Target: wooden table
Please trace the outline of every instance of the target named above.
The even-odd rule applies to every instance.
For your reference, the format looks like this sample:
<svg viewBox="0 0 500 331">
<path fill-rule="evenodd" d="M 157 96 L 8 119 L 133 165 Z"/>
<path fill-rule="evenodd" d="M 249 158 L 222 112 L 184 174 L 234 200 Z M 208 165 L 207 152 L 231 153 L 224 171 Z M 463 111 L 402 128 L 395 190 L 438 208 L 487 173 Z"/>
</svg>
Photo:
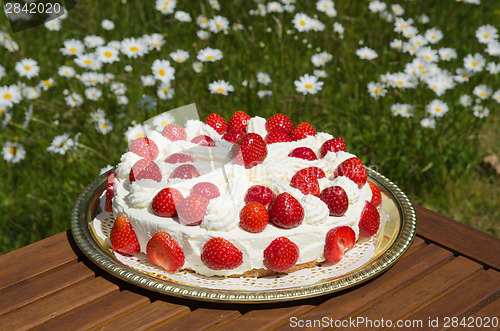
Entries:
<svg viewBox="0 0 500 331">
<path fill-rule="evenodd" d="M 162 329 L 169 330 L 197 330 L 202 328 L 234 330 L 287 329 L 302 326 L 316 329 L 333 327 L 348 328 L 356 326 L 360 329 L 378 329 L 403 322 L 414 327 L 427 329 L 468 325 L 487 324 L 500 328 L 500 240 L 494 237 L 415 205 L 417 216 L 417 236 L 410 248 L 396 264 L 383 274 L 365 283 L 344 291 L 304 300 L 272 304 L 220 304 L 181 299 L 152 292 L 122 281 L 105 272 L 84 256 L 75 243 L 69 230 L 4 255 L 0 256 L 0 330 L 38 329 L 59 330 L 95 329 L 118 330 Z"/>
</svg>

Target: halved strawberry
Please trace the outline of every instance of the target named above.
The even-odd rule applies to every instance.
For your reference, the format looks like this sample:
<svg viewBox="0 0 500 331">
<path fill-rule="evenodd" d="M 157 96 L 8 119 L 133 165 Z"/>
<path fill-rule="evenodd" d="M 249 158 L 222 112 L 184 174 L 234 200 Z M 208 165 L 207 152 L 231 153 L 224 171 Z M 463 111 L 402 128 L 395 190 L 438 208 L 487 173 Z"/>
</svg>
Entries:
<svg viewBox="0 0 500 331">
<path fill-rule="evenodd" d="M 357 184 L 359 188 L 365 185 L 367 180 L 367 172 L 362 161 L 358 158 L 354 157 L 348 159 L 343 162 L 335 169 L 334 174 L 334 178 L 341 176 L 346 176 Z"/>
<path fill-rule="evenodd" d="M 179 219 L 180 223 L 184 225 L 193 226 L 201 224 L 206 214 L 206 210 L 209 203 L 209 199 L 203 195 L 197 194 L 191 194 L 180 202 L 177 206 L 177 212 Z"/>
<path fill-rule="evenodd" d="M 146 137 L 142 137 L 133 141 L 130 145 L 128 150 L 142 157 L 153 160 L 157 158 L 159 151 L 158 147 L 153 140 Z"/>
<path fill-rule="evenodd" d="M 129 174 L 129 181 L 134 182 L 135 180 L 146 179 L 151 179 L 157 182 L 161 182 L 162 176 L 161 171 L 158 165 L 153 161 L 149 159 L 144 158 L 139 160 L 133 165 Z"/>
<path fill-rule="evenodd" d="M 330 186 L 321 191 L 319 197 L 327 206 L 329 210 L 331 216 L 340 216 L 344 215 L 347 210 L 349 206 L 348 197 L 345 191 L 342 187 L 338 186 Z"/>
<path fill-rule="evenodd" d="M 125 254 L 134 254 L 140 252 L 140 245 L 135 232 L 133 229 L 131 224 L 127 217 L 123 214 L 120 214 L 116 219 L 110 233 L 110 241 L 114 250 L 120 253 Z"/>
<path fill-rule="evenodd" d="M 299 124 L 293 129 L 291 136 L 293 141 L 295 141 L 303 139 L 309 136 L 315 136 L 317 133 L 315 129 L 308 123 L 307 122 L 303 122 Z"/>
<path fill-rule="evenodd" d="M 211 239 L 204 244 L 202 249 L 201 258 L 202 262 L 210 269 L 215 270 L 227 270 L 234 269 L 241 265 L 243 259 L 243 255 L 239 249 L 233 244 L 227 240 L 220 237 L 216 237 Z"/>
<path fill-rule="evenodd" d="M 300 252 L 298 246 L 293 242 L 289 239 L 285 237 L 278 237 L 270 243 L 268 247 L 264 251 L 264 264 L 267 269 L 277 272 L 285 272 L 295 266 L 298 260 Z"/>
<path fill-rule="evenodd" d="M 104 208 L 106 212 L 112 212 L 112 199 L 114 195 L 115 185 L 115 181 L 117 174 L 114 172 L 110 171 L 107 175 L 107 185 L 105 203 L 105 208 Z"/>
<path fill-rule="evenodd" d="M 283 131 L 288 134 L 292 134 L 291 133 L 294 127 L 292 121 L 286 115 L 279 113 L 277 113 L 269 118 L 265 123 L 265 127 L 268 132 L 270 132 L 274 130 L 279 130 Z"/>
<path fill-rule="evenodd" d="M 304 195 L 311 194 L 317 197 L 320 193 L 320 188 L 318 180 L 315 175 L 308 172 L 301 172 L 299 171 L 292 177 L 290 182 L 290 186 L 300 190 Z"/>
<path fill-rule="evenodd" d="M 239 215 L 240 219 L 239 225 L 245 230 L 252 233 L 257 233 L 261 232 L 265 229 L 269 222 L 269 215 L 267 210 L 265 206 L 258 202 L 250 202 L 244 206 L 241 210 Z"/>
<path fill-rule="evenodd" d="M 176 153 L 172 154 L 165 159 L 164 162 L 171 164 L 180 163 L 193 162 L 193 158 L 189 155 L 182 153 Z"/>
<path fill-rule="evenodd" d="M 276 196 L 273 191 L 269 188 L 262 185 L 252 185 L 247 191 L 244 198 L 244 201 L 246 204 L 252 202 L 258 202 L 267 207 L 270 203 Z"/>
<path fill-rule="evenodd" d="M 277 129 L 268 132 L 265 138 L 265 142 L 268 144 L 271 144 L 285 142 L 291 142 L 292 140 L 289 134 L 281 130 Z"/>
<path fill-rule="evenodd" d="M 212 113 L 206 118 L 205 123 L 206 124 L 213 128 L 216 132 L 222 135 L 227 132 L 228 128 L 228 124 L 225 119 L 221 116 L 215 113 Z"/>
<path fill-rule="evenodd" d="M 220 196 L 220 192 L 216 184 L 209 182 L 200 182 L 196 184 L 191 188 L 190 194 L 199 194 L 204 196 L 210 200 L 216 198 Z"/>
<path fill-rule="evenodd" d="M 284 228 L 293 228 L 299 226 L 302 222 L 304 218 L 304 210 L 301 204 L 293 196 L 286 192 L 285 192 L 278 195 L 270 204 L 268 208 L 270 221 L 277 226 Z"/>
<path fill-rule="evenodd" d="M 239 130 L 235 131 L 229 131 L 225 133 L 222 137 L 222 139 L 232 143 L 234 143 L 239 139 L 245 135 L 245 134 L 243 131 Z"/>
<path fill-rule="evenodd" d="M 160 231 L 155 233 L 148 243 L 146 249 L 147 257 L 151 263 L 162 267 L 166 270 L 172 272 L 180 269 L 184 265 L 185 259 L 183 251 L 177 242 L 166 232 Z"/>
<path fill-rule="evenodd" d="M 346 150 L 346 146 L 345 141 L 341 138 L 337 137 L 326 141 L 323 143 L 319 151 L 320 157 L 322 158 L 329 152 L 347 151 Z"/>
<path fill-rule="evenodd" d="M 168 139 L 172 141 L 185 140 L 187 139 L 187 135 L 185 129 L 179 125 L 175 124 L 172 123 L 167 125 L 163 128 L 162 135 Z"/>
<path fill-rule="evenodd" d="M 332 229 L 328 232 L 325 239 L 324 256 L 326 260 L 334 262 L 339 262 L 343 257 L 346 250 L 354 247 L 355 242 L 356 238 L 356 234 L 352 228 L 348 226 L 341 226 Z"/>
<path fill-rule="evenodd" d="M 382 197 L 381 192 L 378 186 L 372 182 L 371 181 L 367 181 L 369 185 L 372 192 L 372 197 L 370 202 L 376 207 L 377 207 L 381 204 L 382 200 Z"/>
<path fill-rule="evenodd" d="M 312 149 L 308 147 L 298 147 L 291 151 L 288 155 L 289 157 L 293 157 L 311 161 L 317 160 L 317 156 L 316 155 Z"/>
<path fill-rule="evenodd" d="M 267 146 L 263 139 L 259 134 L 255 133 L 248 133 L 239 139 L 233 146 L 231 150 L 231 155 L 234 163 L 245 166 L 246 169 L 251 168 L 256 165 L 262 163 L 267 156 Z"/>
<path fill-rule="evenodd" d="M 198 171 L 194 165 L 190 164 L 182 164 L 173 170 L 169 177 L 169 179 L 175 178 L 188 179 L 199 177 L 200 175 Z"/>
<path fill-rule="evenodd" d="M 366 201 L 359 223 L 359 235 L 362 237 L 370 237 L 376 234 L 380 226 L 380 215 L 376 207 L 370 202 Z"/>
<path fill-rule="evenodd" d="M 193 143 L 200 145 L 200 146 L 213 147 L 215 146 L 215 144 L 214 140 L 210 137 L 206 135 L 200 135 L 195 137 L 190 141 Z"/>
<path fill-rule="evenodd" d="M 177 207 L 183 199 L 182 193 L 178 190 L 174 188 L 164 188 L 156 194 L 152 201 L 152 209 L 154 214 L 161 217 L 174 217 L 177 213 Z"/>
<path fill-rule="evenodd" d="M 325 178 L 326 176 L 325 172 L 320 168 L 318 167 L 313 167 L 315 166 L 311 167 L 304 168 L 298 171 L 297 174 L 306 175 L 306 174 L 309 175 L 316 177 L 318 179 Z"/>
<path fill-rule="evenodd" d="M 246 128 L 248 123 L 248 121 L 251 117 L 249 115 L 242 111 L 236 111 L 232 116 L 229 121 L 228 126 L 228 131 L 241 131 L 246 132 Z"/>
</svg>

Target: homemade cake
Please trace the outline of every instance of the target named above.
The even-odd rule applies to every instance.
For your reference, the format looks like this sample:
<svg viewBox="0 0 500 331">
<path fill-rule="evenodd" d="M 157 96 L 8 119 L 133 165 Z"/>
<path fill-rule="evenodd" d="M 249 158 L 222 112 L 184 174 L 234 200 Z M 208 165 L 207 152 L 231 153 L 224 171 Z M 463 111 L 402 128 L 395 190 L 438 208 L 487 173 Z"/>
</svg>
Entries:
<svg viewBox="0 0 500 331">
<path fill-rule="evenodd" d="M 106 211 L 112 211 L 116 220 L 110 235 L 111 244 L 116 251 L 123 254 L 146 253 L 151 263 L 170 271 L 187 270 L 208 276 L 263 276 L 276 273 L 287 273 L 327 261 L 338 262 L 346 249 L 351 248 L 359 238 L 374 236 L 379 231 L 381 194 L 378 188 L 367 180 L 366 169 L 356 156 L 347 152 L 344 141 L 327 133 L 317 133 L 311 125 L 304 122 L 294 126 L 288 117 L 282 114 L 277 114 L 268 119 L 256 116 L 251 118 L 242 111 L 237 111 L 228 122 L 216 114 L 211 114 L 205 121 L 189 120 L 184 127 L 174 124 L 166 125 L 162 132 L 150 131 L 132 143 L 114 172 L 108 174 L 108 186 L 106 194 Z"/>
</svg>

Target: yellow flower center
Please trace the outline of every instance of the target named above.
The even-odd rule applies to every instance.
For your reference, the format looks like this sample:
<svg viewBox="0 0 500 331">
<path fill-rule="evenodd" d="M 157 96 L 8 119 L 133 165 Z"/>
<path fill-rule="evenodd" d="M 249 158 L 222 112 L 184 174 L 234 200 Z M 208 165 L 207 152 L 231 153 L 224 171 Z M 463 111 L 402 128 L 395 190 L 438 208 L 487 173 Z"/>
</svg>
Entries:
<svg viewBox="0 0 500 331">
<path fill-rule="evenodd" d="M 430 57 L 429 56 L 425 56 L 425 59 L 430 60 Z"/>
<path fill-rule="evenodd" d="M 375 91 L 376 94 L 380 94 L 382 91 L 380 88 L 376 88 Z"/>
<path fill-rule="evenodd" d="M 8 93 L 4 94 L 3 98 L 4 96 L 4 99 L 11 99 L 12 97 L 12 95 Z"/>
<path fill-rule="evenodd" d="M 26 71 L 30 71 L 31 69 L 31 67 L 30 66 L 26 66 L 24 67 Z"/>
<path fill-rule="evenodd" d="M 13 146 L 12 145 L 9 149 L 10 154 L 15 155 L 17 154 L 18 150 L 18 148 Z"/>
<path fill-rule="evenodd" d="M 163 87 L 163 92 L 166 93 L 170 90 L 169 89 L 165 87 L 164 89 Z M 163 126 L 163 123 L 167 123 L 166 122 L 162 122 L 162 124 Z"/>
<path fill-rule="evenodd" d="M 140 138 L 145 137 L 144 133 L 140 132 L 141 133 L 137 133 L 135 136 L 136 139 Z"/>
<path fill-rule="evenodd" d="M 436 107 L 435 110 L 436 112 L 440 112 L 442 110 L 440 108 Z"/>
<path fill-rule="evenodd" d="M 226 92 L 224 91 L 226 90 L 221 87 L 220 86 L 217 90 L 217 92 Z"/>
<path fill-rule="evenodd" d="M 399 85 L 403 85 L 404 84 L 403 81 L 398 81 L 397 84 Z"/>
<path fill-rule="evenodd" d="M 486 95 L 486 94 L 487 93 L 483 92 L 479 94 L 483 97 L 487 96 Z"/>
<path fill-rule="evenodd" d="M 159 73 L 160 76 L 164 76 L 165 75 L 165 71 L 162 69 L 160 69 L 158 73 Z"/>
<path fill-rule="evenodd" d="M 177 59 L 178 62 L 183 62 L 183 58 L 179 57 Z"/>
<path fill-rule="evenodd" d="M 76 52 L 76 48 L 72 47 L 71 49 L 70 47 L 70 52 L 75 53 Z"/>
<path fill-rule="evenodd" d="M 488 34 L 484 34 L 484 36 L 483 36 L 486 40 L 487 38 L 488 40 L 489 36 Z"/>
<path fill-rule="evenodd" d="M 435 39 L 436 37 L 437 36 L 432 36 L 431 39 Z"/>
<path fill-rule="evenodd" d="M 215 58 L 213 57 L 215 56 L 209 55 L 205 58 L 208 60 L 211 60 Z"/>
<path fill-rule="evenodd" d="M 164 121 L 162 121 L 161 124 L 164 128 L 165 127 L 168 125 L 168 122 Z"/>
<path fill-rule="evenodd" d="M 88 59 L 84 61 L 85 64 L 89 64 L 93 62 L 92 61 Z"/>
<path fill-rule="evenodd" d="M 206 19 L 202 19 L 201 22 L 202 23 L 204 24 L 208 22 L 207 21 Z"/>
<path fill-rule="evenodd" d="M 462 77 L 464 78 L 468 78 L 468 75 L 467 74 L 463 74 Z"/>
<path fill-rule="evenodd" d="M 105 123 L 104 122 L 101 126 L 102 129 L 106 129 L 107 128 L 107 124 Z"/>
<path fill-rule="evenodd" d="M 217 28 L 221 28 L 223 26 L 219 23 L 217 23 L 216 26 Z"/>
<path fill-rule="evenodd" d="M 302 20 L 298 23 L 302 26 L 305 26 L 306 22 L 305 24 L 305 21 Z"/>
<path fill-rule="evenodd" d="M 478 64 L 475 60 L 472 64 L 472 66 L 477 66 Z"/>
<path fill-rule="evenodd" d="M 306 83 L 305 88 L 309 89 L 313 88 L 313 85 L 311 84 L 307 84 Z"/>
<path fill-rule="evenodd" d="M 52 84 L 49 80 L 45 80 L 44 83 L 45 86 L 50 87 L 52 86 Z"/>
<path fill-rule="evenodd" d="M 130 51 L 135 52 L 139 51 L 137 50 L 139 49 L 135 46 L 131 46 L 133 47 L 130 47 Z"/>
<path fill-rule="evenodd" d="M 108 51 L 104 53 L 105 56 L 109 58 L 110 57 L 112 56 L 112 53 Z"/>
</svg>

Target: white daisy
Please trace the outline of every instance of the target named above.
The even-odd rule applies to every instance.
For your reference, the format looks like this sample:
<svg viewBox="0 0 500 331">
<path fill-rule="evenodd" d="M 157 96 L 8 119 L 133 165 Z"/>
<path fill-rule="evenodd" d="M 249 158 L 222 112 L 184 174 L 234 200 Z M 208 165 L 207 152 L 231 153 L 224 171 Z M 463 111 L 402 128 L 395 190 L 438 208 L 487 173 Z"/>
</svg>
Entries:
<svg viewBox="0 0 500 331">
<path fill-rule="evenodd" d="M 448 112 L 449 108 L 447 104 L 442 101 L 438 99 L 433 99 L 430 103 L 426 105 L 426 113 L 431 116 L 434 117 L 441 117 L 443 116 Z"/>
<path fill-rule="evenodd" d="M 127 86 L 124 83 L 120 82 L 114 82 L 110 84 L 110 88 L 112 92 L 116 95 L 121 95 L 125 94 L 127 90 Z"/>
<path fill-rule="evenodd" d="M 163 14 L 169 14 L 174 13 L 177 2 L 176 0 L 156 0 L 155 7 L 158 10 Z"/>
<path fill-rule="evenodd" d="M 441 59 L 441 60 L 448 61 L 450 61 L 457 58 L 457 53 L 455 49 L 451 48 L 441 48 L 439 49 L 438 50 L 439 55 Z"/>
<path fill-rule="evenodd" d="M 373 50 L 367 47 L 363 47 L 356 50 L 356 56 L 357 54 L 360 59 L 369 60 L 371 60 L 376 58 L 378 57 L 377 53 Z"/>
<path fill-rule="evenodd" d="M 83 72 L 79 77 L 79 81 L 83 83 L 86 86 L 95 86 L 103 82 L 104 78 L 102 74 L 94 72 Z"/>
<path fill-rule="evenodd" d="M 398 104 L 393 104 L 391 107 L 391 112 L 393 116 L 401 116 L 407 118 L 413 117 L 414 113 L 414 107 L 408 104 L 402 104 L 396 103 Z"/>
<path fill-rule="evenodd" d="M 208 29 L 212 32 L 216 33 L 224 31 L 227 31 L 229 28 L 229 20 L 223 16 L 217 15 L 208 21 Z"/>
<path fill-rule="evenodd" d="M 429 42 L 429 43 L 434 44 L 438 42 L 443 38 L 443 34 L 439 29 L 435 28 L 431 28 L 426 31 L 424 35 L 425 37 Z"/>
<path fill-rule="evenodd" d="M 81 41 L 74 39 L 68 39 L 63 42 L 64 47 L 60 49 L 61 53 L 64 55 L 75 55 L 75 56 L 83 54 L 84 49 L 84 45 Z"/>
<path fill-rule="evenodd" d="M 491 56 L 496 56 L 500 57 L 500 42 L 495 40 L 491 40 L 487 45 L 486 52 L 487 53 Z"/>
<path fill-rule="evenodd" d="M 118 56 L 119 55 L 119 51 L 111 47 L 107 46 L 98 46 L 95 52 L 96 55 L 98 60 L 103 63 L 111 63 L 116 62 L 120 60 Z"/>
<path fill-rule="evenodd" d="M 478 72 L 482 71 L 484 66 L 485 66 L 486 62 L 484 58 L 481 54 L 477 53 L 473 54 L 475 55 L 468 54 L 464 59 L 464 66 L 465 68 L 474 72 Z"/>
<path fill-rule="evenodd" d="M 498 39 L 498 30 L 493 26 L 488 24 L 486 25 L 480 26 L 476 31 L 475 33 L 476 37 L 480 43 L 487 44 L 491 41 L 494 40 Z"/>
<path fill-rule="evenodd" d="M 228 92 L 233 92 L 234 88 L 230 83 L 223 80 L 218 80 L 209 84 L 208 88 L 209 90 L 212 94 L 217 94 L 228 95 Z"/>
<path fill-rule="evenodd" d="M 84 44 L 89 48 L 95 48 L 101 46 L 102 46 L 105 44 L 105 40 L 101 37 L 96 35 L 90 35 L 85 37 L 84 38 Z"/>
<path fill-rule="evenodd" d="M 403 33 L 407 28 L 412 27 L 413 21 L 414 20 L 410 18 L 406 20 L 402 18 L 398 17 L 397 17 L 394 22 L 394 31 L 399 33 Z"/>
<path fill-rule="evenodd" d="M 46 21 L 44 24 L 45 27 L 50 31 L 60 31 L 61 27 L 61 20 L 59 19 L 52 19 L 54 20 Z"/>
<path fill-rule="evenodd" d="M 270 84 L 272 81 L 269 75 L 269 74 L 262 72 L 258 72 L 257 75 L 257 82 L 262 83 L 260 84 L 266 85 Z"/>
<path fill-rule="evenodd" d="M 72 107 L 81 106 L 79 105 L 83 104 L 83 98 L 78 93 L 74 92 L 65 97 L 65 101 L 68 106 Z"/>
<path fill-rule="evenodd" d="M 157 92 L 157 94 L 160 100 L 168 100 L 172 99 L 175 93 L 175 90 L 168 84 L 163 83 L 158 87 Z"/>
<path fill-rule="evenodd" d="M 170 53 L 170 56 L 173 60 L 174 61 L 178 63 L 182 63 L 186 61 L 189 57 L 189 53 L 187 51 L 180 49 Z"/>
<path fill-rule="evenodd" d="M 27 58 L 20 61 L 15 64 L 15 69 L 21 77 L 27 77 L 29 80 L 30 78 L 38 76 L 38 75 L 40 68 L 35 60 Z"/>
<path fill-rule="evenodd" d="M 413 35 L 413 36 L 409 38 L 409 43 L 415 46 L 417 49 L 423 46 L 426 46 L 428 43 L 427 39 L 424 38 L 426 37 L 416 34 L 418 35 Z"/>
<path fill-rule="evenodd" d="M 439 61 L 439 56 L 437 51 L 427 46 L 426 46 L 417 50 L 415 55 L 419 58 L 426 62 L 434 63 Z"/>
<path fill-rule="evenodd" d="M 98 121 L 106 118 L 106 115 L 104 110 L 99 108 L 96 111 L 92 112 L 89 114 L 92 121 L 94 122 L 98 122 Z"/>
<path fill-rule="evenodd" d="M 492 89 L 486 85 L 485 84 L 481 84 L 474 87 L 473 92 L 474 95 L 483 100 L 489 98 L 492 93 Z"/>
<path fill-rule="evenodd" d="M 261 99 L 267 98 L 272 96 L 273 95 L 272 91 L 268 90 L 260 90 L 258 91 L 257 92 L 257 96 Z"/>
<path fill-rule="evenodd" d="M 146 44 L 141 40 L 143 39 L 129 38 L 125 38 L 121 43 L 121 50 L 120 48 L 121 53 L 125 54 L 127 57 L 132 58 L 142 57 L 144 55 L 148 52 L 148 48 Z"/>
<path fill-rule="evenodd" d="M 500 71 L 500 63 L 489 62 L 486 66 L 486 69 L 490 74 L 495 75 L 499 73 Z M 0 76 L 1 78 L 1 74 Z"/>
<path fill-rule="evenodd" d="M 461 83 L 468 82 L 471 76 L 472 77 L 474 74 L 474 72 L 470 70 L 463 68 L 459 68 L 456 70 L 456 74 L 454 77 L 455 81 Z"/>
<path fill-rule="evenodd" d="M 197 59 L 202 62 L 214 62 L 222 59 L 223 58 L 223 54 L 221 50 L 208 47 L 199 51 L 197 55 Z"/>
<path fill-rule="evenodd" d="M 397 16 L 402 16 L 404 13 L 404 9 L 398 4 L 394 4 L 390 6 L 393 14 Z"/>
<path fill-rule="evenodd" d="M 44 80 L 43 81 L 42 79 L 38 85 L 38 87 L 46 91 L 52 87 L 53 87 L 55 82 L 53 78 L 49 78 Z"/>
<path fill-rule="evenodd" d="M 198 30 L 197 33 L 198 38 L 201 40 L 206 40 L 210 37 L 210 33 L 204 30 Z"/>
<path fill-rule="evenodd" d="M 147 121 L 150 123 L 152 129 L 159 132 L 163 132 L 163 130 L 167 125 L 171 124 L 175 124 L 175 119 L 173 115 L 168 112 L 165 112 L 161 114 L 154 117 L 151 122 Z"/>
<path fill-rule="evenodd" d="M 492 99 L 493 99 L 498 103 L 500 103 L 500 89 L 496 91 L 492 94 Z"/>
<path fill-rule="evenodd" d="M 383 84 L 376 82 L 369 82 L 367 86 L 368 91 L 371 97 L 372 97 L 377 100 L 380 97 L 386 96 L 387 90 Z"/>
<path fill-rule="evenodd" d="M 378 13 L 384 11 L 386 8 L 386 4 L 383 2 L 376 0 L 372 1 L 371 0 L 369 4 L 368 5 L 368 9 L 373 13 Z"/>
<path fill-rule="evenodd" d="M 327 72 L 324 70 L 315 70 L 313 71 L 314 77 L 315 75 L 318 79 L 323 78 L 327 78 L 328 76 Z"/>
<path fill-rule="evenodd" d="M 304 13 L 297 13 L 292 20 L 292 22 L 294 26 L 297 31 L 302 32 L 306 32 L 311 30 L 312 18 L 311 18 L 307 15 Z"/>
<path fill-rule="evenodd" d="M 334 22 L 333 25 L 333 31 L 337 33 L 341 36 L 343 36 L 345 31 L 345 29 L 342 24 L 338 23 L 339 22 Z"/>
<path fill-rule="evenodd" d="M 6 76 L 6 72 L 5 67 L 4 68 L 1 64 L 0 66 L 0 80 L 4 77 Z"/>
<path fill-rule="evenodd" d="M 165 44 L 164 36 L 158 33 L 154 33 L 152 34 L 143 36 L 143 40 L 150 49 L 154 49 L 158 51 L 162 48 L 161 47 Z"/>
<path fill-rule="evenodd" d="M 174 13 L 174 18 L 181 22 L 191 22 L 192 20 L 190 14 L 184 11 L 178 11 Z"/>
<path fill-rule="evenodd" d="M 28 86 L 22 89 L 22 94 L 25 99 L 29 100 L 33 100 L 38 98 L 41 96 L 41 92 L 39 87 L 36 87 Z"/>
<path fill-rule="evenodd" d="M 284 10 L 283 5 L 280 3 L 276 1 L 272 1 L 267 4 L 267 9 L 266 7 L 267 12 L 274 13 L 282 13 Z"/>
<path fill-rule="evenodd" d="M 2 149 L 2 154 L 5 161 L 11 163 L 16 163 L 23 160 L 26 156 L 26 152 L 23 145 L 16 141 L 14 142 L 6 142 Z"/>
<path fill-rule="evenodd" d="M 63 155 L 68 151 L 71 149 L 76 149 L 76 145 L 75 141 L 71 138 L 70 139 L 69 133 L 64 133 L 64 134 L 56 136 L 53 140 L 51 144 L 46 150 L 53 153 L 57 153 Z"/>
<path fill-rule="evenodd" d="M 419 23 L 424 24 L 425 24 L 429 23 L 430 19 L 426 14 L 422 14 L 418 16 L 418 19 Z"/>
<path fill-rule="evenodd" d="M 121 105 L 128 105 L 129 101 L 127 97 L 128 96 L 123 95 L 119 95 L 117 98 L 117 103 Z"/>
<path fill-rule="evenodd" d="M 212 9 L 217 10 L 217 12 L 221 8 L 219 3 L 218 0 L 209 0 L 209 3 Z"/>
<path fill-rule="evenodd" d="M 106 135 L 111 131 L 112 131 L 113 127 L 112 123 L 109 120 L 105 119 L 99 119 L 95 124 L 96 130 L 101 133 L 101 134 Z"/>
<path fill-rule="evenodd" d="M 9 86 L 0 86 L 0 107 L 11 107 L 15 104 L 19 103 L 22 99 L 22 95 L 20 91 L 17 86 L 13 85 Z"/>
<path fill-rule="evenodd" d="M 148 136 L 148 134 L 152 129 L 149 125 L 145 124 L 136 124 L 127 128 L 127 129 L 124 134 L 129 144 L 133 141 L 139 138 L 146 137 Z"/>
<path fill-rule="evenodd" d="M 103 28 L 109 31 L 109 30 L 113 30 L 115 28 L 115 24 L 111 20 L 105 19 L 101 22 L 102 29 Z"/>
<path fill-rule="evenodd" d="M 102 66 L 102 62 L 98 60 L 95 54 L 91 53 L 87 54 L 78 55 L 74 60 L 75 63 L 82 68 L 87 69 L 95 70 L 99 70 Z"/>
<path fill-rule="evenodd" d="M 102 91 L 97 88 L 93 87 L 91 87 L 86 89 L 85 89 L 84 93 L 85 93 L 86 98 L 92 101 L 97 101 L 102 95 Z"/>
<path fill-rule="evenodd" d="M 459 102 L 462 106 L 467 107 L 471 106 L 472 102 L 472 98 L 468 95 L 461 95 L 459 99 Z"/>
<path fill-rule="evenodd" d="M 420 121 L 420 125 L 425 128 L 430 128 L 434 129 L 436 124 L 436 120 L 433 118 L 424 118 Z"/>
<path fill-rule="evenodd" d="M 296 88 L 297 92 L 301 93 L 305 95 L 310 94 L 315 94 L 319 91 L 322 90 L 322 85 L 323 87 L 324 83 L 318 80 L 317 76 L 312 76 L 308 74 L 305 74 L 299 78 L 299 80 L 294 81 L 294 84 Z"/>
<path fill-rule="evenodd" d="M 402 40 L 398 39 L 394 39 L 394 40 L 390 42 L 390 47 L 397 50 L 402 50 L 403 46 L 403 44 Z"/>
<path fill-rule="evenodd" d="M 192 65 L 193 69 L 196 73 L 200 73 L 202 71 L 203 67 L 203 63 L 201 62 L 194 62 Z"/>
<path fill-rule="evenodd" d="M 488 117 L 490 112 L 488 108 L 481 105 L 475 105 L 473 108 L 473 115 L 479 118 L 483 118 Z"/>
<path fill-rule="evenodd" d="M 175 69 L 171 66 L 169 61 L 168 60 L 164 60 L 156 59 L 152 64 L 152 72 L 154 77 L 158 80 L 168 84 L 172 80 L 174 79 Z"/>
<path fill-rule="evenodd" d="M 196 18 L 196 22 L 199 27 L 203 29 L 209 28 L 208 27 L 208 18 L 202 15 L 200 15 Z"/>
<path fill-rule="evenodd" d="M 125 65 L 124 67 L 124 71 L 129 73 L 133 71 L 133 67 L 130 65 Z"/>
<path fill-rule="evenodd" d="M 154 86 L 156 84 L 155 77 L 152 75 L 144 75 L 140 77 L 142 83 L 144 87 L 150 86 Z"/>
</svg>

